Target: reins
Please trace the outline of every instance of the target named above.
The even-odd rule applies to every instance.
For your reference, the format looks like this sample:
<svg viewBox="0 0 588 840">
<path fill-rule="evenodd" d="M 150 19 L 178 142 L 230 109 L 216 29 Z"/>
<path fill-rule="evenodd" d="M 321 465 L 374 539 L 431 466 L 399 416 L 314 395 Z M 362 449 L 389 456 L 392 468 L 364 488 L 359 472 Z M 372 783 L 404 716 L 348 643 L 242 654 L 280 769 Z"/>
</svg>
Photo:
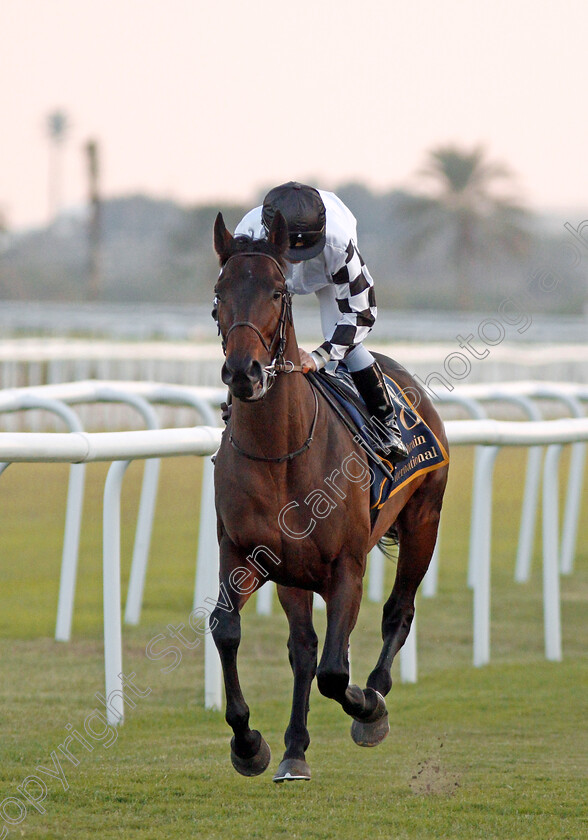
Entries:
<svg viewBox="0 0 588 840">
<path fill-rule="evenodd" d="M 231 332 L 238 327 L 246 327 L 254 331 L 272 360 L 269 365 L 263 368 L 269 380 L 267 384 L 267 392 L 271 387 L 275 379 L 279 373 L 303 372 L 302 365 L 295 365 L 292 361 L 284 359 L 287 324 L 293 324 L 292 311 L 292 295 L 285 285 L 281 290 L 282 304 L 277 328 L 271 340 L 268 344 L 258 327 L 250 321 L 238 321 L 231 325 L 226 334 L 222 335 L 217 315 L 217 308 L 218 302 L 215 298 L 215 308 L 213 312 L 222 344 L 223 354 L 226 355 L 227 341 Z M 270 457 L 254 455 L 245 451 L 236 443 L 231 432 L 229 436 L 230 443 L 237 452 L 250 460 L 275 463 L 290 461 L 307 450 L 312 443 L 318 418 L 319 402 L 315 390 L 311 388 L 315 402 L 315 410 L 308 437 L 303 445 L 297 450 L 282 456 Z M 285 283 L 286 279 L 284 270 L 276 258 L 262 252 L 235 253 L 229 257 L 224 264 L 219 275 L 220 280 L 229 261 L 237 257 L 261 256 L 272 261 L 277 266 Z M 272 357 L 272 347 L 277 343 L 275 353 Z"/>
<path fill-rule="evenodd" d="M 316 391 L 312 389 L 315 402 L 315 408 L 314 415 L 308 437 L 303 445 L 298 449 L 292 452 L 282 456 L 272 457 L 268 457 L 251 454 L 242 449 L 236 442 L 231 431 L 229 437 L 230 443 L 237 452 L 250 460 L 275 463 L 281 463 L 292 460 L 299 455 L 305 452 L 310 446 L 314 438 L 314 433 L 318 418 L 319 403 Z"/>
</svg>

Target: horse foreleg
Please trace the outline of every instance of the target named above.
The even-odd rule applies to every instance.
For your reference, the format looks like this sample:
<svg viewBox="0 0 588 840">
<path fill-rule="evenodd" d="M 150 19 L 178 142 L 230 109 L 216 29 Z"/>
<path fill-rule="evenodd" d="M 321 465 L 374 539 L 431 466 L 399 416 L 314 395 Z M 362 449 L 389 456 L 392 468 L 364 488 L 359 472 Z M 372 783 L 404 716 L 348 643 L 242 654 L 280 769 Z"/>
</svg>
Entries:
<svg viewBox="0 0 588 840">
<path fill-rule="evenodd" d="M 363 691 L 359 686 L 349 684 L 349 661 L 348 656 L 349 638 L 356 621 L 362 594 L 362 575 L 357 565 L 339 562 L 334 572 L 330 587 L 326 597 L 327 605 L 327 629 L 323 651 L 317 673 L 317 683 L 322 694 L 339 702 L 346 713 L 353 717 L 356 722 L 363 722 L 370 732 L 362 742 L 370 746 L 379 743 L 386 735 L 388 731 L 387 713 L 384 698 L 370 687 Z"/>
<path fill-rule="evenodd" d="M 313 593 L 288 587 L 278 586 L 278 595 L 289 622 L 288 652 L 294 678 L 292 709 L 289 724 L 285 734 L 285 753 L 273 780 L 277 782 L 310 779 L 310 769 L 305 759 L 305 753 L 311 741 L 307 727 L 310 689 L 316 672 L 318 640 L 312 622 L 312 603 Z"/>
<path fill-rule="evenodd" d="M 412 498 L 403 510 L 397 520 L 399 540 L 399 552 L 396 577 L 392 592 L 383 608 L 382 629 L 383 644 L 379 659 L 367 682 L 367 686 L 373 688 L 385 697 L 392 687 L 391 668 L 394 658 L 404 644 L 409 633 L 415 610 L 415 598 L 417 590 L 428 568 L 435 547 L 440 513 L 440 501 L 426 505 L 418 496 Z"/>
<path fill-rule="evenodd" d="M 236 770 L 243 775 L 250 776 L 258 775 L 265 771 L 271 759 L 270 749 L 260 732 L 249 727 L 250 712 L 242 693 L 237 668 L 237 654 L 241 637 L 241 626 L 240 611 L 249 596 L 237 595 L 230 586 L 229 579 L 233 566 L 224 559 L 221 563 L 221 587 L 217 604 L 211 615 L 212 634 L 221 659 L 226 697 L 226 708 L 225 719 L 233 731 L 234 735 L 231 741 L 231 760 Z"/>
</svg>

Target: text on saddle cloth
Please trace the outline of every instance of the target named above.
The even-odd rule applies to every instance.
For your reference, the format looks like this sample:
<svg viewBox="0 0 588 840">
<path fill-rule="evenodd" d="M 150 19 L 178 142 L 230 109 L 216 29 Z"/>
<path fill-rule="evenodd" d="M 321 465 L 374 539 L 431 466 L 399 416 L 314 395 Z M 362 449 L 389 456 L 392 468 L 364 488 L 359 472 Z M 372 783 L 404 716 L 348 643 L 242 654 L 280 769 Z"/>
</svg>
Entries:
<svg viewBox="0 0 588 840">
<path fill-rule="evenodd" d="M 385 474 L 371 458 L 370 464 L 375 476 L 370 487 L 370 505 L 372 509 L 379 509 L 396 493 L 407 484 L 425 473 L 438 469 L 447 464 L 449 460 L 448 453 L 433 432 L 420 416 L 401 388 L 386 372 L 385 379 L 396 411 L 398 426 L 409 453 L 409 457 L 393 466 L 389 461 L 382 459 L 392 477 Z M 378 436 L 377 428 L 370 421 L 364 405 L 344 365 L 339 365 L 334 373 L 321 371 L 321 380 L 333 396 L 348 414 L 356 426 L 361 439 L 371 447 Z"/>
</svg>

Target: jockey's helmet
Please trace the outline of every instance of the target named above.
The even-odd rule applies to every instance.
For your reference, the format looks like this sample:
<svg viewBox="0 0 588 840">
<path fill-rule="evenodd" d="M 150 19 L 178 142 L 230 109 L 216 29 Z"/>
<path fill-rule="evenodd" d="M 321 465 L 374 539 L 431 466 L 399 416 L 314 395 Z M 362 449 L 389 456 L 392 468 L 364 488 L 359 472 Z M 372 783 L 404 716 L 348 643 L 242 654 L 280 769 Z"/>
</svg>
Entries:
<svg viewBox="0 0 588 840">
<path fill-rule="evenodd" d="M 285 217 L 288 227 L 290 246 L 284 255 L 289 261 L 294 262 L 309 260 L 321 253 L 326 242 L 326 209 L 318 190 L 310 186 L 291 181 L 274 188 L 265 196 L 262 209 L 262 222 L 266 231 L 268 231 L 277 210 Z"/>
</svg>

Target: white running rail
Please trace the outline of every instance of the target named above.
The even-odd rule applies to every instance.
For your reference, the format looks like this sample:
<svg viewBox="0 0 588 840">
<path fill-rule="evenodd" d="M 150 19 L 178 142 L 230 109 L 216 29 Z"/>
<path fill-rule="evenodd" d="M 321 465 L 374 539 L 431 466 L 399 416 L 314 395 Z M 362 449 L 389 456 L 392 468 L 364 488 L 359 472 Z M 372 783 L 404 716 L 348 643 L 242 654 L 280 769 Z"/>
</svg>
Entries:
<svg viewBox="0 0 588 840">
<path fill-rule="evenodd" d="M 104 593 L 105 682 L 107 699 L 113 691 L 122 693 L 122 643 L 120 585 L 120 487 L 128 460 L 185 455 L 210 455 L 219 447 L 222 431 L 214 426 L 189 428 L 107 433 L 5 433 L 0 435 L 0 462 L 55 462 L 86 463 L 96 461 L 115 461 L 109 471 L 105 487 L 103 580 Z M 550 446 L 544 469 L 552 479 L 556 474 L 561 445 L 588 441 L 588 417 L 552 421 L 512 422 L 489 420 L 448 421 L 446 425 L 450 445 L 515 446 Z M 557 509 L 553 497 L 555 481 L 543 483 L 553 489 L 543 494 L 543 565 L 545 648 L 547 659 L 561 660 L 561 622 L 559 604 L 559 576 L 557 550 Z M 483 557 L 476 570 L 474 597 L 474 665 L 482 665 L 489 660 L 489 639 L 490 568 L 489 557 Z M 210 683 L 205 688 L 208 707 L 220 707 L 220 671 L 218 658 L 209 659 L 213 648 L 208 645 L 206 676 Z M 124 719 L 122 703 L 109 710 L 109 723 L 119 723 Z M 416 676 L 416 657 L 413 672 Z"/>
</svg>

